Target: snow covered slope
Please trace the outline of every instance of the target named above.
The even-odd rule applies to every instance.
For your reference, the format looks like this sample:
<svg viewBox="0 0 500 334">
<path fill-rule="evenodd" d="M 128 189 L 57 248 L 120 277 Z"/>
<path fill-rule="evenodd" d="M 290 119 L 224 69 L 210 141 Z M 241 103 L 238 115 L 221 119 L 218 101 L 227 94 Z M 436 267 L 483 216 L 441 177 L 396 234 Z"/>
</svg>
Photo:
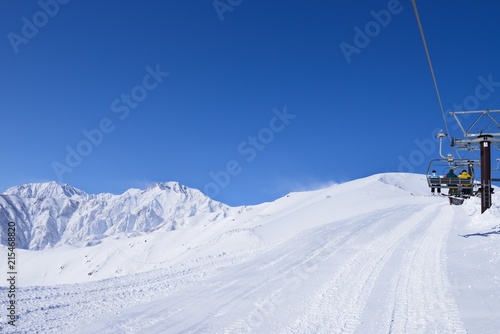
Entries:
<svg viewBox="0 0 500 334">
<path fill-rule="evenodd" d="M 376 175 L 315 191 L 290 194 L 271 203 L 239 208 L 220 207 L 222 217 L 213 220 L 214 211 L 180 229 L 158 228 L 135 234 L 114 234 L 95 245 L 84 247 L 66 245 L 38 250 L 19 250 L 18 333 L 355 333 L 499 333 L 500 325 L 500 281 L 500 197 L 495 195 L 493 208 L 480 215 L 480 201 L 474 197 L 461 206 L 450 206 L 446 198 L 431 196 L 423 175 L 390 173 Z M 5 287 L 0 292 L 0 308 L 6 310 L 7 292 Z M 6 263 L 0 262 L 0 269 L 7 273 Z M 3 321 L 3 332 L 11 329 Z M 86 195 L 75 194 L 70 199 Z"/>
</svg>

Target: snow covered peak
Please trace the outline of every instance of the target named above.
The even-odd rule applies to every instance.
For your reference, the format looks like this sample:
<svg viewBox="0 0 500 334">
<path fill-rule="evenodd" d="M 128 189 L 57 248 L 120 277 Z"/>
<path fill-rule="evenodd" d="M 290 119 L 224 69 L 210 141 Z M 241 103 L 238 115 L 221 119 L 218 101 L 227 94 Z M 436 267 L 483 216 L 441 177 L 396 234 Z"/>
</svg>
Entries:
<svg viewBox="0 0 500 334">
<path fill-rule="evenodd" d="M 178 182 L 168 181 L 170 182 L 157 183 L 153 186 L 147 189 L 146 192 L 159 192 L 165 194 L 170 194 L 178 196 L 186 197 L 187 198 L 204 202 L 211 200 L 207 196 L 197 189 L 187 187 L 187 186 L 183 185 Z"/>
<path fill-rule="evenodd" d="M 54 181 L 50 182 L 38 183 L 31 183 L 12 187 L 6 190 L 4 194 L 12 195 L 23 198 L 43 198 L 47 197 L 52 198 L 71 198 L 75 196 L 84 196 L 87 194 L 81 190 L 71 186 L 67 184 L 60 184 Z"/>
<path fill-rule="evenodd" d="M 170 182 L 158 183 L 157 183 L 153 186 L 147 189 L 153 189 L 157 188 L 161 190 L 177 192 L 175 193 L 181 193 L 179 192 L 185 193 L 187 189 L 189 188 L 177 182 L 169 181 Z"/>
</svg>

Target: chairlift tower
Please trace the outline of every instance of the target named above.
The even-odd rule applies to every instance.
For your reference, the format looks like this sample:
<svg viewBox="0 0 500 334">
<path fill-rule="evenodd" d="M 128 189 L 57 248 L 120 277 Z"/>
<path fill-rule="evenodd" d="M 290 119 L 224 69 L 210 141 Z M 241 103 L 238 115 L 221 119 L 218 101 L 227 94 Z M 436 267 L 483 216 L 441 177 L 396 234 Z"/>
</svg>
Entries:
<svg viewBox="0 0 500 334">
<path fill-rule="evenodd" d="M 456 121 L 463 134 L 463 139 L 452 139 L 451 143 L 456 149 L 467 150 L 471 150 L 480 149 L 480 158 L 479 162 L 481 170 L 481 213 L 484 213 L 492 204 L 491 198 L 492 186 L 492 181 L 500 181 L 500 178 L 495 179 L 491 177 L 491 148 L 500 149 L 500 125 L 497 119 L 500 114 L 500 110 L 477 110 L 473 111 L 460 111 L 450 112 Z M 476 116 L 467 128 L 464 125 L 464 120 L 472 116 Z"/>
</svg>

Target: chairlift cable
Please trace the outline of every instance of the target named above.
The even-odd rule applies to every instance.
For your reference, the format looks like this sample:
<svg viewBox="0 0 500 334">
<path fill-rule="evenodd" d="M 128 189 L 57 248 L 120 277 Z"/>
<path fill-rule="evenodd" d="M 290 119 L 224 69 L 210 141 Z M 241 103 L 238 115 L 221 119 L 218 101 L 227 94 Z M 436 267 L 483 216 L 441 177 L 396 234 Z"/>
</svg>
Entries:
<svg viewBox="0 0 500 334">
<path fill-rule="evenodd" d="M 412 0 L 412 3 L 416 18 L 420 33 L 425 51 L 430 69 L 436 92 L 443 119 L 445 126 L 447 135 L 448 133 L 449 135 L 449 131 L 446 119 L 445 113 L 439 91 L 436 78 L 434 72 L 431 60 L 423 30 L 420 18 L 415 0 Z"/>
</svg>

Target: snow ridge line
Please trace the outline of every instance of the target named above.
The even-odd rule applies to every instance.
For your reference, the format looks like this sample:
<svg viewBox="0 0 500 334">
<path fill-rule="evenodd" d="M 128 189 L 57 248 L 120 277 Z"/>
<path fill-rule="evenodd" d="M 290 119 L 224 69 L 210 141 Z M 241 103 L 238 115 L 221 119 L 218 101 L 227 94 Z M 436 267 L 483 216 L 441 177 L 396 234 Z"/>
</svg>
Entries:
<svg viewBox="0 0 500 334">
<path fill-rule="evenodd" d="M 289 332 L 300 333 L 307 332 L 354 333 L 358 325 L 369 296 L 379 274 L 396 248 L 404 239 L 423 219 L 436 210 L 434 206 L 429 206 L 417 212 L 390 231 L 367 245 L 349 258 L 332 279 L 325 283 L 308 304 L 310 304 L 309 312 L 300 317 Z"/>
<path fill-rule="evenodd" d="M 446 237 L 450 232 L 453 220 L 454 211 L 449 208 L 443 208 L 437 217 L 432 221 L 427 230 L 416 246 L 409 249 L 403 262 L 403 268 L 394 288 L 392 297 L 394 307 L 392 313 L 392 317 L 387 333 L 425 333 L 429 332 L 436 333 L 467 333 L 460 319 L 459 311 L 454 299 L 448 289 L 450 285 L 445 270 L 445 253 Z"/>
</svg>

